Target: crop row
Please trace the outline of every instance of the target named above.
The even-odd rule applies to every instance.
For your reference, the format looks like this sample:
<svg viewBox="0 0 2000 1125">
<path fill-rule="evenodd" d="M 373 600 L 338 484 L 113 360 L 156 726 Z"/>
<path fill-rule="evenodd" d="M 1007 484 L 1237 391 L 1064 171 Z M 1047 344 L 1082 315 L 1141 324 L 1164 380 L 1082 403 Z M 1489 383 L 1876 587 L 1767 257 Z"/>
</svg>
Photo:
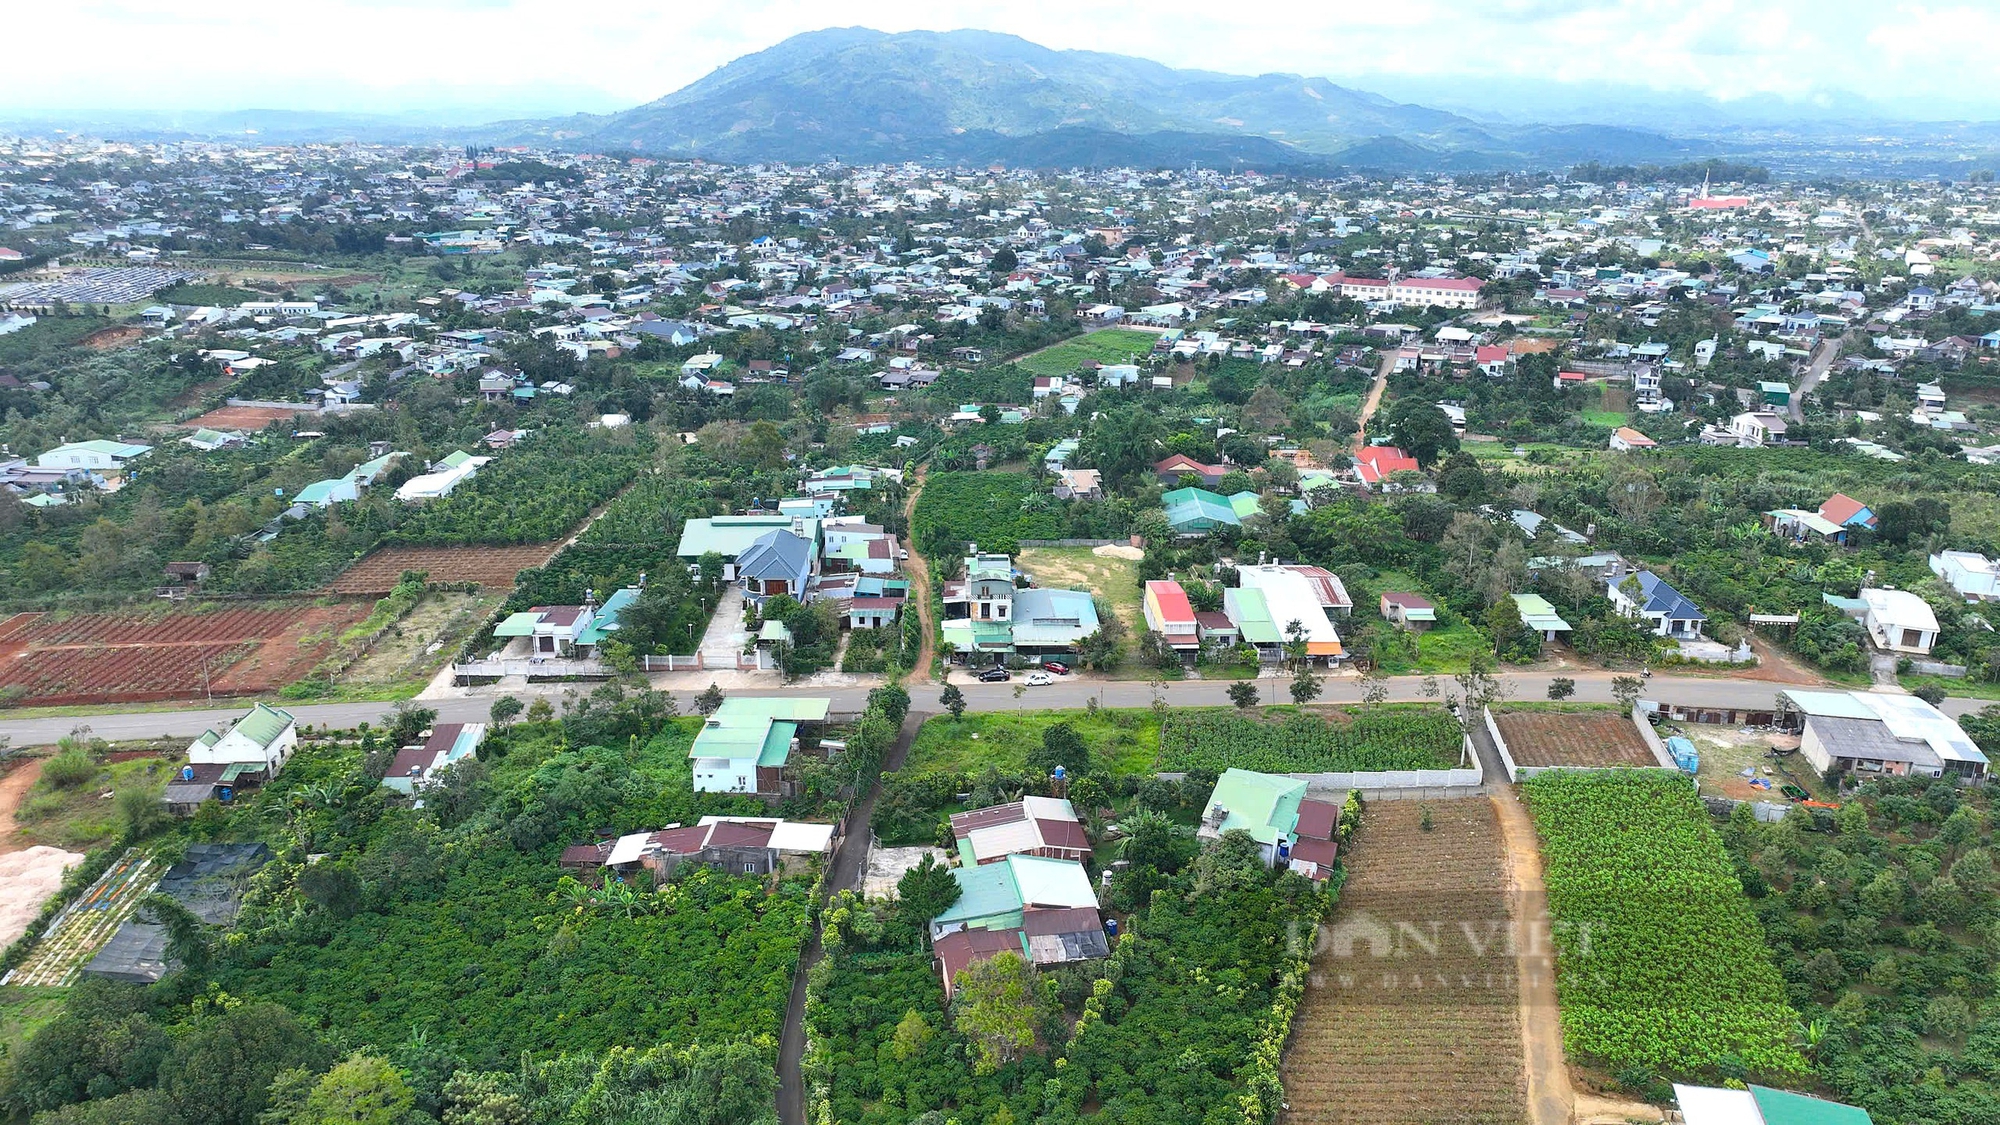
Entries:
<svg viewBox="0 0 2000 1125">
<path fill-rule="evenodd" d="M 1329 719 L 1302 713 L 1276 723 L 1219 711 L 1172 714 L 1163 728 L 1159 761 L 1160 771 L 1239 768 L 1269 772 L 1377 771 L 1451 768 L 1459 762 L 1462 737 L 1457 721 L 1441 708 L 1406 710 L 1364 709 L 1354 716 Z"/>
<path fill-rule="evenodd" d="M 229 642 L 265 639 L 281 635 L 299 616 L 294 610 L 233 609 L 204 613 L 178 613 L 161 616 L 128 616 L 97 614 L 41 619 L 9 638 L 40 646 L 94 643 L 105 644 L 160 644 L 186 642 Z"/>
<path fill-rule="evenodd" d="M 1614 1069 L 1639 1064 L 1677 1075 L 1712 1073 L 1738 1066 L 1775 1080 L 1802 1072 L 1805 1064 L 1790 1040 L 1797 1018 L 1736 875 L 1692 785 L 1677 774 L 1622 772 L 1541 774 L 1523 786 L 1542 840 L 1557 962 L 1557 987 L 1566 1047 L 1573 1055 Z"/>
<path fill-rule="evenodd" d="M 199 696 L 228 668 L 259 647 L 254 643 L 231 643 L 109 649 L 66 649 L 31 652 L 0 667 L 0 686 L 18 686 L 26 690 L 26 702 L 56 703 L 129 697 Z"/>
</svg>

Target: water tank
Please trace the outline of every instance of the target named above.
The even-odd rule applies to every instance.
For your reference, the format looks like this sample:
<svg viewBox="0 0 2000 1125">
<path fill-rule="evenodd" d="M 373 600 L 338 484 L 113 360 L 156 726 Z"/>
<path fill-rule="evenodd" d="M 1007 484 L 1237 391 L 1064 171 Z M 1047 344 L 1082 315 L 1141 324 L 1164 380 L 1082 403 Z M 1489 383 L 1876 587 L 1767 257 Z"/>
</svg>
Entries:
<svg viewBox="0 0 2000 1125">
<path fill-rule="evenodd" d="M 182 781 L 192 781 L 194 778 L 194 771 L 191 765 L 182 767 L 181 776 Z"/>
</svg>

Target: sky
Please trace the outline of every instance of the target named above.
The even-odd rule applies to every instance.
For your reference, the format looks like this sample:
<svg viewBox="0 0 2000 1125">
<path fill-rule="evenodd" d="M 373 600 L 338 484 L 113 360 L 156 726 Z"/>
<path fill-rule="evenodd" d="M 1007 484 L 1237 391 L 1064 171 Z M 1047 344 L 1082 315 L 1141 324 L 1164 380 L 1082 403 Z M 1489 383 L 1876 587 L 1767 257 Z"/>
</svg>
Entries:
<svg viewBox="0 0 2000 1125">
<path fill-rule="evenodd" d="M 616 110 L 657 98 L 742 55 L 834 23 L 893 31 L 971 27 L 1018 34 L 1048 46 L 1134 54 L 1174 65 L 1240 73 L 1293 72 L 1404 97 L 1476 107 L 1487 79 L 1499 90 L 1609 82 L 1732 100 L 1762 95 L 1823 102 L 1851 94 L 1965 111 L 2000 117 L 1984 46 L 2000 40 L 2000 4 L 1982 0 L 1270 0 L 1246 7 L 1191 0 L 863 0 L 840 6 L 812 0 L 318 0 L 302 5 L 265 0 L 60 0 L 22 4 L 7 16 L 11 49 L 0 64 L 0 117 L 77 110 L 185 110 L 288 109 L 411 114 L 460 120 Z"/>
</svg>

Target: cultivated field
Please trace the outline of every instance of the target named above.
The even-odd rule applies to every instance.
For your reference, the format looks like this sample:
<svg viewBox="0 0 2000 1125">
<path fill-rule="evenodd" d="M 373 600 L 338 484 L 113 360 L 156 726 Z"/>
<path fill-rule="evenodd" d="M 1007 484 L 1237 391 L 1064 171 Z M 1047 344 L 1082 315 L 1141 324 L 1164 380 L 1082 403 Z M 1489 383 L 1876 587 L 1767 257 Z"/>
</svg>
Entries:
<svg viewBox="0 0 2000 1125">
<path fill-rule="evenodd" d="M 119 614 L 46 615 L 20 613 L 0 623 L 0 689 L 19 688 L 26 692 L 16 701 L 29 706 L 203 698 L 208 695 L 243 695 L 270 692 L 304 675 L 327 652 L 339 632 L 366 615 L 367 606 L 355 603 L 330 606 L 299 605 Z"/>
<path fill-rule="evenodd" d="M 426 571 L 432 583 L 470 582 L 497 589 L 512 589 L 519 570 L 542 567 L 554 554 L 560 543 L 549 543 L 507 547 L 386 547 L 369 554 L 334 580 L 328 588 L 337 594 L 385 594 L 394 588 L 402 573 L 409 571 Z"/>
<path fill-rule="evenodd" d="M 1519 1125 L 1528 1119 L 1516 960 L 1507 936 L 1510 921 L 1503 845 L 1492 803 L 1483 797 L 1436 802 L 1382 801 L 1369 804 L 1348 856 L 1349 875 L 1313 963 L 1314 974 L 1297 1016 L 1283 1071 L 1287 1125 Z M 1426 809 L 1433 827 L 1422 827 Z"/>
<path fill-rule="evenodd" d="M 1613 767 L 1654 767 L 1660 765 L 1629 716 L 1614 710 L 1578 712 L 1544 711 L 1494 711 L 1495 723 L 1518 767 L 1608 768 Z"/>
<path fill-rule="evenodd" d="M 1034 375 L 1065 376 L 1077 370 L 1085 361 L 1094 360 L 1101 364 L 1120 364 L 1136 362 L 1149 355 L 1160 336 L 1156 333 L 1131 329 L 1113 328 L 1074 337 L 1021 357 L 1013 361 L 1022 370 Z"/>
<path fill-rule="evenodd" d="M 182 423 L 183 427 L 256 432 L 274 422 L 289 421 L 301 413 L 293 410 L 267 407 L 223 406 Z"/>
</svg>

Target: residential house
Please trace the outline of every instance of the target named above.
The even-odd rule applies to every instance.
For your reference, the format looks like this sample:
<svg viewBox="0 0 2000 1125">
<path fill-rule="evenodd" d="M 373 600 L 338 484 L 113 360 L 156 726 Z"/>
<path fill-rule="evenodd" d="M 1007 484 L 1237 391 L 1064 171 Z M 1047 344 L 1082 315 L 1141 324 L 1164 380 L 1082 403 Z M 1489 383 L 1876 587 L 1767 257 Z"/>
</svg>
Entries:
<svg viewBox="0 0 2000 1125">
<path fill-rule="evenodd" d="M 1087 591 L 1032 587 L 1015 592 L 1011 626 L 1012 646 L 1022 656 L 1051 656 L 1074 652 L 1082 640 L 1098 631 L 1100 624 L 1092 593 Z"/>
<path fill-rule="evenodd" d="M 1199 478 L 1200 486 L 1211 488 L 1219 484 L 1223 476 L 1229 471 L 1227 466 L 1206 464 L 1182 454 L 1174 454 L 1155 463 L 1154 468 L 1155 475 L 1161 484 L 1170 488 L 1179 485 L 1182 475 L 1192 475 Z"/>
<path fill-rule="evenodd" d="M 397 499 L 409 503 L 419 503 L 449 495 L 457 486 L 474 477 L 482 467 L 493 459 L 486 456 L 472 456 L 459 449 L 431 465 L 428 472 L 411 478 L 397 489 Z"/>
<path fill-rule="evenodd" d="M 1970 602 L 2000 600 L 2000 564 L 1980 554 L 1966 551 L 1947 550 L 1930 556 L 1928 562 L 1931 570 L 1945 585 Z"/>
<path fill-rule="evenodd" d="M 68 471 L 80 470 L 100 479 L 105 474 L 121 474 L 130 463 L 150 453 L 152 447 L 148 445 L 101 439 L 78 442 L 67 442 L 39 455 L 36 460 L 37 468 Z"/>
<path fill-rule="evenodd" d="M 1289 641 L 1294 621 L 1302 629 L 1309 659 L 1331 662 L 1346 658 L 1339 635 L 1328 616 L 1316 583 L 1298 569 L 1278 564 L 1259 564 L 1239 568 L 1240 585 L 1262 591 L 1265 606 L 1281 637 L 1281 644 Z"/>
<path fill-rule="evenodd" d="M 798 745 L 801 728 L 825 723 L 832 702 L 825 698 L 781 697 L 734 697 L 725 700 L 705 721 L 688 754 L 693 770 L 693 789 L 697 792 L 753 794 L 763 797 L 781 797 L 789 794 L 791 783 L 784 774 Z"/>
<path fill-rule="evenodd" d="M 820 520 L 812 518 L 777 514 L 750 514 L 691 519 L 684 523 L 676 553 L 689 567 L 691 572 L 697 570 L 703 555 L 714 554 L 723 558 L 723 578 L 730 582 L 737 578 L 737 560 L 749 547 L 771 531 L 784 529 L 813 544 L 816 553 L 821 535 Z"/>
<path fill-rule="evenodd" d="M 1706 618 L 1695 604 L 1654 573 L 1642 569 L 1621 580 L 1607 583 L 1607 597 L 1617 611 L 1628 617 L 1644 619 L 1652 624 L 1655 635 L 1677 639 L 1697 639 L 1701 637 Z"/>
<path fill-rule="evenodd" d="M 1835 769 L 1864 776 L 1952 777 L 1964 784 L 1985 778 L 1989 761 L 1958 723 L 1914 695 L 1788 688 L 1780 690 L 1780 726 L 1801 734 L 1800 755 L 1822 774 Z"/>
<path fill-rule="evenodd" d="M 1927 657 L 1937 638 L 1939 624 L 1930 604 L 1915 594 L 1905 590 L 1865 588 L 1860 591 L 1860 599 L 1867 606 L 1862 619 L 1874 644 L 1882 651 Z"/>
<path fill-rule="evenodd" d="M 1386 480 L 1394 473 L 1420 471 L 1420 465 L 1415 459 L 1396 447 L 1375 445 L 1365 447 L 1355 454 L 1355 470 L 1360 481 L 1369 488 L 1384 491 L 1394 490 L 1396 486 Z"/>
<path fill-rule="evenodd" d="M 1275 621 L 1263 590 L 1251 586 L 1224 589 L 1224 614 L 1234 631 L 1238 642 L 1250 645 L 1256 649 L 1262 662 L 1275 663 L 1284 659 L 1285 636 Z"/>
<path fill-rule="evenodd" d="M 1638 431 L 1625 426 L 1614 429 L 1609 440 L 1609 448 L 1613 451 L 1630 451 L 1654 448 L 1657 442 Z"/>
<path fill-rule="evenodd" d="M 944 615 L 941 630 L 944 640 L 955 646 L 955 656 L 969 663 L 979 655 L 991 655 L 997 662 L 1013 651 L 1014 584 L 1011 557 L 1001 554 L 979 552 L 973 543 L 973 553 L 964 559 L 963 578 L 942 583 L 941 598 Z"/>
<path fill-rule="evenodd" d="M 1187 487 L 1170 490 L 1162 495 L 1161 502 L 1168 522 L 1178 537 L 1195 537 L 1207 535 L 1224 526 L 1238 526 L 1241 522 L 1229 499 L 1201 488 Z"/>
<path fill-rule="evenodd" d="M 1166 643 L 1178 651 L 1193 652 L 1200 647 L 1200 639 L 1194 610 L 1183 588 L 1175 580 L 1150 580 L 1144 583 L 1143 612 L 1148 627 L 1165 639 Z"/>
<path fill-rule="evenodd" d="M 1799 542 L 1820 541 L 1846 546 L 1850 538 L 1850 529 L 1827 519 L 1817 512 L 1800 509 L 1778 509 L 1765 512 L 1762 520 L 1774 534 Z"/>
<path fill-rule="evenodd" d="M 1547 600 L 1539 595 L 1515 593 L 1511 595 L 1526 626 L 1539 634 L 1545 642 L 1559 640 L 1559 635 L 1570 631 L 1571 627 Z"/>
<path fill-rule="evenodd" d="M 953 979 L 970 965 L 1004 951 L 1015 952 L 1036 966 L 1055 965 L 1109 956 L 1109 945 L 1090 878 L 1081 862 L 1012 853 L 993 863 L 957 867 L 952 873 L 961 891 L 956 902 L 930 922 L 933 949 L 947 996 L 953 991 Z"/>
<path fill-rule="evenodd" d="M 447 767 L 475 755 L 485 735 L 487 725 L 480 723 L 442 723 L 434 726 L 421 745 L 399 750 L 381 784 L 406 796 L 414 796 L 424 786 L 434 783 L 439 773 Z"/>
<path fill-rule="evenodd" d="M 742 583 L 746 599 L 758 605 L 774 596 L 787 596 L 804 602 L 807 588 L 818 567 L 813 541 L 789 528 L 770 530 L 756 539 L 735 559 L 735 578 Z"/>
<path fill-rule="evenodd" d="M 225 732 L 206 731 L 189 745 L 180 774 L 168 782 L 163 799 L 170 812 L 180 815 L 190 814 L 210 798 L 231 802 L 235 790 L 266 782 L 278 774 L 297 746 L 297 726 L 292 714 L 259 702 Z"/>
<path fill-rule="evenodd" d="M 1102 500 L 1104 496 L 1100 472 L 1096 469 L 1063 469 L 1057 471 L 1057 480 L 1052 493 L 1059 499 Z"/>
<path fill-rule="evenodd" d="M 1259 843 L 1266 865 L 1282 866 L 1316 881 L 1330 877 L 1337 854 L 1338 805 L 1307 797 L 1308 782 L 1284 776 L 1230 768 L 1219 778 L 1207 802 L 1196 838 L 1212 843 L 1229 831 L 1243 830 Z"/>
<path fill-rule="evenodd" d="M 1754 447 L 1784 440 L 1788 427 L 1787 419 L 1772 411 L 1753 411 L 1736 414 L 1731 420 L 1728 432 L 1735 437 L 1739 446 Z"/>
<path fill-rule="evenodd" d="M 1877 517 L 1867 505 L 1842 493 L 1836 493 L 1819 507 L 1818 514 L 1829 522 L 1842 527 L 1872 529 L 1876 526 Z"/>
<path fill-rule="evenodd" d="M 1749 1084 L 1743 1089 L 1692 1086 L 1675 1083 L 1673 1089 L 1682 1125 L 1872 1125 L 1872 1118 L 1865 1109 L 1805 1095 Z"/>
<path fill-rule="evenodd" d="M 770 818 L 709 815 L 690 827 L 677 825 L 659 831 L 628 834 L 618 837 L 608 850 L 589 845 L 564 850 L 565 863 L 587 868 L 593 855 L 604 870 L 625 878 L 644 868 L 661 884 L 686 865 L 709 867 L 735 874 L 758 875 L 802 873 L 831 856 L 836 832 L 835 825 Z"/>
<path fill-rule="evenodd" d="M 1436 624 L 1436 611 L 1434 603 L 1417 594 L 1404 592 L 1385 592 L 1380 595 L 1379 608 L 1380 615 L 1396 627 L 1411 632 L 1423 632 Z"/>
<path fill-rule="evenodd" d="M 1066 799 L 1029 795 L 1016 802 L 953 814 L 948 818 L 961 863 L 970 866 L 996 863 L 1011 855 L 1027 855 L 1088 863 L 1092 853 L 1091 843 L 1072 804 Z"/>
</svg>

